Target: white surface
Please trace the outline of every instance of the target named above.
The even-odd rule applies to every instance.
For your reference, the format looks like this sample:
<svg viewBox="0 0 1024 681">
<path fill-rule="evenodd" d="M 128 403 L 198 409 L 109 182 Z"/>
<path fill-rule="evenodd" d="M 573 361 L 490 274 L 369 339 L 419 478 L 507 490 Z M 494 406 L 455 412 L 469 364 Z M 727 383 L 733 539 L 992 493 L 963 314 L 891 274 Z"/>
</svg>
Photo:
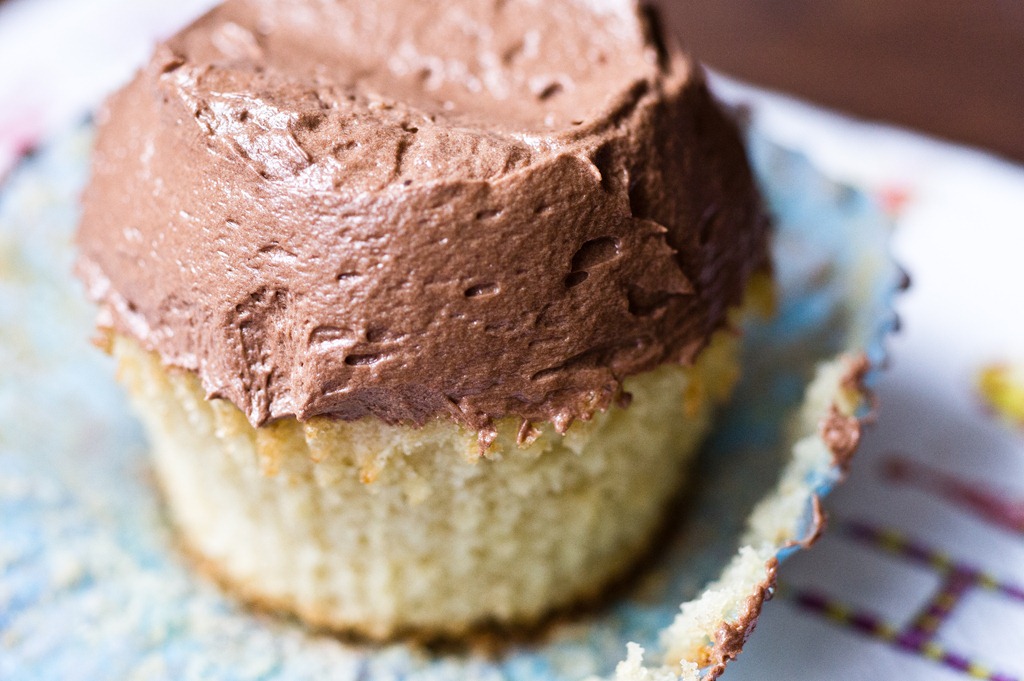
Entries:
<svg viewBox="0 0 1024 681">
<path fill-rule="evenodd" d="M 169 35 L 181 25 L 216 2 L 212 0 L 11 0 L 0 7 L 0 177 L 9 168 L 26 142 L 67 126 L 90 111 L 102 96 L 127 78 L 144 62 L 156 40 Z"/>
<path fill-rule="evenodd" d="M 881 461 L 894 452 L 1024 501 L 1024 434 L 1001 425 L 984 412 L 972 386 L 978 367 L 997 360 L 1024 360 L 1024 316 L 1019 298 L 1024 286 L 1024 169 L 983 154 L 887 127 L 858 122 L 729 82 L 716 82 L 726 98 L 750 101 L 774 138 L 806 152 L 828 174 L 874 190 L 905 189 L 911 197 L 899 219 L 893 247 L 913 278 L 913 287 L 898 303 L 905 331 L 892 342 L 892 368 L 879 387 L 882 415 L 858 456 L 850 479 L 827 504 L 837 518 L 867 521 L 890 527 L 1016 584 L 1024 586 L 1024 534 L 1003 529 L 931 493 L 888 483 L 881 474 Z M 66 126 L 86 113 L 144 59 L 152 43 L 213 2 L 209 0 L 12 0 L 0 8 L 0 176 L 25 143 Z M 838 625 L 795 605 L 784 596 L 768 606 L 757 635 L 725 679 L 854 679 L 890 677 L 908 680 L 965 679 L 965 675 Z M 904 624 L 938 581 L 927 568 L 899 565 L 901 561 L 837 536 L 783 566 L 780 579 L 789 586 L 816 589 Z M 1024 604 L 975 590 L 966 596 L 937 637 L 958 651 L 1020 679 L 1024 676 Z"/>
<path fill-rule="evenodd" d="M 1003 529 L 930 492 L 885 481 L 881 463 L 895 453 L 1024 504 L 1024 432 L 1010 429 L 987 414 L 973 386 L 978 370 L 987 363 L 1024 360 L 1024 316 L 1019 296 L 1024 287 L 1024 169 L 978 151 L 940 142 L 899 129 L 849 119 L 776 95 L 721 80 L 719 90 L 728 100 L 751 101 L 771 137 L 805 152 L 826 173 L 876 191 L 905 190 L 910 197 L 897 221 L 893 250 L 912 278 L 912 287 L 897 303 L 904 330 L 891 341 L 891 368 L 877 388 L 882 411 L 856 459 L 850 479 L 826 503 L 835 518 L 854 519 L 900 530 L 918 541 L 1020 586 L 1024 584 L 1024 533 Z M 971 678 L 925 661 L 885 645 L 862 646 L 855 661 L 846 650 L 851 633 L 817 617 L 820 627 L 801 627 L 807 612 L 789 618 L 790 608 L 768 607 L 761 629 L 795 629 L 790 636 L 755 638 L 725 679 L 826 679 L 852 679 L 887 677 L 907 679 Z M 936 640 L 984 665 L 1016 678 L 1024 676 L 1024 602 L 1010 601 L 995 594 L 971 590 L 939 631 Z M 781 570 L 781 580 L 801 586 L 825 584 L 827 594 L 844 583 L 874 583 L 873 589 L 846 592 L 845 604 L 882 614 L 898 606 L 880 607 L 879 589 L 896 602 L 917 598 L 921 578 L 878 566 L 854 581 L 843 575 L 850 569 L 845 538 L 836 538 L 834 550 L 828 543 L 796 557 Z M 794 658 L 814 663 L 804 668 Z"/>
</svg>

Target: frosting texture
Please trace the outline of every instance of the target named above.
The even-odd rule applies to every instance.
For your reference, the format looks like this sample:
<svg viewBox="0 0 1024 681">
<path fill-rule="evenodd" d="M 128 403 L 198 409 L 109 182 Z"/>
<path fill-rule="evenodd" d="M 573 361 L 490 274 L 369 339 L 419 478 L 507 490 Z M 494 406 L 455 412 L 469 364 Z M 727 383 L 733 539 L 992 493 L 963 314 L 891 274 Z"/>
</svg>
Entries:
<svg viewBox="0 0 1024 681">
<path fill-rule="evenodd" d="M 258 426 L 276 418 L 327 415 L 419 424 L 438 415 L 486 432 L 496 418 L 508 416 L 565 427 L 620 398 L 623 378 L 667 362 L 690 363 L 740 300 L 750 274 L 766 265 L 767 225 L 735 127 L 711 99 L 699 68 L 661 38 L 654 16 L 627 0 L 229 0 L 156 49 L 151 62 L 100 110 L 92 180 L 83 196 L 79 270 L 101 311 L 100 326 L 132 335 L 167 363 L 197 373 L 210 397 L 230 399 Z"/>
</svg>

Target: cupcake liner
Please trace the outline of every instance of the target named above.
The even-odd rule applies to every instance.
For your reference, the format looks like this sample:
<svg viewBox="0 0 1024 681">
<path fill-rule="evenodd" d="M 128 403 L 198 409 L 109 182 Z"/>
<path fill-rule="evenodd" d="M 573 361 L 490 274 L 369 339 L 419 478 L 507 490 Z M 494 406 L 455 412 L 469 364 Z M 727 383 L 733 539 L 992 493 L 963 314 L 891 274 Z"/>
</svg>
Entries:
<svg viewBox="0 0 1024 681">
<path fill-rule="evenodd" d="M 626 593 L 597 614 L 551 626 L 542 640 L 510 645 L 496 656 L 464 652 L 430 653 L 409 645 L 359 646 L 309 632 L 293 622 L 249 611 L 194 573 L 176 547 L 151 477 L 145 441 L 113 379 L 113 362 L 88 345 L 94 312 L 70 272 L 78 193 L 86 177 L 90 129 L 78 130 L 56 140 L 21 165 L 0 193 L 0 531 L 0 679 L 190 678 L 249 679 L 581 679 L 592 675 L 625 679 L 713 678 L 739 650 L 771 590 L 778 560 L 812 542 L 821 529 L 820 499 L 841 477 L 872 404 L 866 394 L 884 357 L 883 338 L 896 324 L 890 305 L 903 277 L 888 252 L 889 219 L 867 195 L 821 176 L 802 156 L 774 145 L 754 125 L 749 140 L 752 157 L 778 226 L 774 247 L 779 295 L 777 316 L 749 324 L 744 336 L 745 375 L 698 463 L 699 483 L 660 559 Z"/>
</svg>

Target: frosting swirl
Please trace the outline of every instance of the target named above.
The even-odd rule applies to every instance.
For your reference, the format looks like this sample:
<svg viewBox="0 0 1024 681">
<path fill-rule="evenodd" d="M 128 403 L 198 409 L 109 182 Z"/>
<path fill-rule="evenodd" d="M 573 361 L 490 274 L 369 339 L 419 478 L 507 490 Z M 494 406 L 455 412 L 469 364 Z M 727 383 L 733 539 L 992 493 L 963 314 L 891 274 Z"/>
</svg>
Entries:
<svg viewBox="0 0 1024 681">
<path fill-rule="evenodd" d="M 663 40 L 652 15 L 628 1 L 586 0 L 229 0 L 156 49 L 153 60 L 99 112 L 93 175 L 83 199 L 79 270 L 101 308 L 100 325 L 131 334 L 170 365 L 197 372 L 210 396 L 230 399 L 257 425 L 288 416 L 376 417 L 391 423 L 419 424 L 438 415 L 484 431 L 501 416 L 553 422 L 560 429 L 605 407 L 620 394 L 622 379 L 666 362 L 690 363 L 740 300 L 750 273 L 766 266 L 767 226 L 736 129 L 710 98 L 700 69 Z"/>
</svg>

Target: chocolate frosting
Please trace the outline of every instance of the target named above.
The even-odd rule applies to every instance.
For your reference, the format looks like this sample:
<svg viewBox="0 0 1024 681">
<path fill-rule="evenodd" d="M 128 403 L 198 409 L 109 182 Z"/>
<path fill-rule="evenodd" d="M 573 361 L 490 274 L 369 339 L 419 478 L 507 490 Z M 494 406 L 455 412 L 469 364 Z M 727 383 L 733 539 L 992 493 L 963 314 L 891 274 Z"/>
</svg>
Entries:
<svg viewBox="0 0 1024 681">
<path fill-rule="evenodd" d="M 749 275 L 766 264 L 767 226 L 736 129 L 711 99 L 699 68 L 661 38 L 653 15 L 626 0 L 229 0 L 156 49 L 153 60 L 100 110 L 92 179 L 83 197 L 79 270 L 101 308 L 100 326 L 132 335 L 171 365 L 197 372 L 210 396 L 230 399 L 257 425 L 286 416 L 377 417 L 391 423 L 420 423 L 440 415 L 485 432 L 499 416 L 553 422 L 560 430 L 620 397 L 623 378 L 667 362 L 690 363 L 741 298 Z"/>
</svg>

